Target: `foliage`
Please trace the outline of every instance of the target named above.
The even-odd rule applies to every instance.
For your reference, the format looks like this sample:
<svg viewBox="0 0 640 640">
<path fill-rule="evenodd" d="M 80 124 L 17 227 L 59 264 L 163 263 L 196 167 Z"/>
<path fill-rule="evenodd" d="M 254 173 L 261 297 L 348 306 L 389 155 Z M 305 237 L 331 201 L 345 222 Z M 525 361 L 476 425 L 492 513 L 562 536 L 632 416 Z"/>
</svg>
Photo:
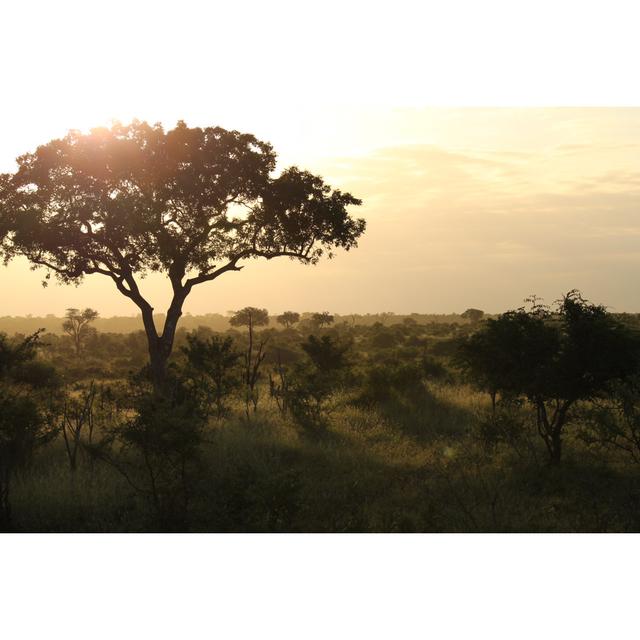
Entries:
<svg viewBox="0 0 640 640">
<path fill-rule="evenodd" d="M 352 345 L 341 341 L 328 335 L 324 335 L 320 337 L 310 335 L 305 342 L 301 344 L 301 348 L 305 352 L 316 369 L 328 375 L 338 376 L 346 370 L 349 366 L 349 355 Z"/>
<path fill-rule="evenodd" d="M 589 303 L 576 291 L 571 291 L 558 302 L 553 313 L 534 301 L 530 309 L 522 308 L 488 320 L 484 328 L 470 337 L 461 350 L 462 361 L 479 386 L 490 391 L 495 407 L 495 395 L 499 392 L 506 398 L 525 397 L 535 410 L 538 430 L 548 450 L 551 462 L 558 463 L 561 458 L 563 429 L 572 419 L 571 411 L 577 402 L 596 399 L 605 394 L 611 383 L 617 380 L 623 380 L 636 370 L 638 363 L 638 339 L 624 325 L 612 318 L 602 306 Z"/>
<path fill-rule="evenodd" d="M 215 404 L 218 419 L 223 417 L 230 411 L 227 403 L 230 396 L 240 383 L 240 377 L 238 369 L 241 355 L 236 349 L 232 338 L 214 335 L 205 340 L 196 335 L 190 334 L 187 338 L 187 346 L 182 347 L 182 351 L 186 357 L 185 375 L 188 387 L 198 396 L 202 398 L 201 403 L 208 408 L 212 403 Z"/>
<path fill-rule="evenodd" d="M 47 420 L 39 396 L 46 393 L 47 387 L 53 387 L 57 381 L 49 368 L 45 366 L 33 366 L 40 339 L 40 331 L 16 343 L 11 343 L 4 334 L 0 334 L 0 531 L 11 527 L 11 485 L 16 472 L 27 464 L 36 448 L 50 440 L 55 434 L 56 430 Z"/>
<path fill-rule="evenodd" d="M 300 321 L 300 314 L 296 312 L 290 311 L 284 311 L 281 315 L 277 316 L 277 322 L 282 325 L 287 329 Z"/>
<path fill-rule="evenodd" d="M 594 445 L 605 450 L 624 452 L 635 464 L 640 464 L 640 381 L 637 374 L 628 379 L 611 385 L 607 397 L 581 412 L 582 428 L 580 434 L 581 439 L 590 445 Z"/>
<path fill-rule="evenodd" d="M 398 332 L 390 328 L 386 328 L 381 325 L 378 326 L 374 325 L 375 331 L 372 336 L 370 342 L 371 346 L 376 349 L 381 348 L 392 348 L 397 346 L 400 340 L 399 339 Z"/>
<path fill-rule="evenodd" d="M 266 356 L 265 348 L 268 337 L 259 340 L 256 345 L 254 338 L 254 327 L 269 325 L 269 316 L 267 310 L 253 307 L 246 307 L 234 313 L 230 320 L 231 326 L 248 326 L 248 343 L 244 355 L 244 372 L 243 376 L 246 390 L 245 397 L 245 411 L 248 419 L 250 415 L 249 408 L 252 404 L 254 413 L 256 412 L 259 398 L 258 385 L 261 375 L 260 367 Z"/>
<path fill-rule="evenodd" d="M 501 324 L 503 338 L 519 350 L 511 360 L 503 353 L 505 377 L 493 411 L 486 394 L 475 391 L 453 365 L 460 343 L 472 342 L 500 317 L 475 325 L 447 317 L 437 322 L 402 322 L 403 318 L 376 314 L 348 323 L 340 322 L 310 338 L 298 331 L 256 330 L 253 354 L 266 338 L 262 368 L 272 376 L 259 376 L 255 387 L 263 399 L 247 421 L 243 416 L 244 389 L 231 384 L 245 371 L 242 357 L 229 369 L 223 419 L 207 420 L 216 411 L 214 375 L 219 357 L 222 377 L 233 351 L 246 352 L 250 332 L 232 330 L 222 335 L 204 327 L 176 331 L 176 349 L 181 356 L 170 366 L 164 395 L 155 394 L 147 373 L 127 380 L 128 372 L 144 364 L 145 334 L 118 335 L 100 332 L 86 341 L 81 359 L 73 357 L 61 336 L 51 335 L 45 343 L 23 336 L 0 341 L 0 369 L 7 398 L 27 398 L 36 413 L 6 407 L 6 415 L 22 417 L 12 422 L 48 438 L 20 448 L 26 454 L 15 467 L 11 482 L 12 530 L 24 531 L 640 531 L 640 495 L 635 446 L 638 410 L 637 369 L 632 376 L 612 379 L 588 398 L 571 404 L 562 434 L 563 465 L 546 466 L 547 448 L 539 434 L 536 405 L 514 385 L 545 389 L 538 367 L 523 367 L 523 357 L 536 364 L 537 350 L 527 348 L 532 335 L 544 346 L 548 331 L 553 338 L 552 365 L 570 373 L 570 345 L 595 344 L 582 362 L 599 368 L 583 385 L 610 369 L 610 355 L 600 349 L 614 343 L 585 339 L 597 333 L 593 318 L 579 314 L 578 331 L 557 305 L 551 310 L 538 305 L 542 329 L 534 318 L 517 317 Z M 78 432 L 77 469 L 71 470 L 56 401 L 64 407 L 66 399 L 69 421 L 67 435 L 72 452 Z M 619 340 L 631 339 L 636 317 L 604 315 L 626 325 Z M 372 339 L 383 332 L 396 338 L 395 347 L 381 345 Z M 94 380 L 95 396 L 88 412 L 83 410 Z M 59 371 L 65 386 L 56 388 L 52 365 Z M 554 380 L 551 366 L 544 375 Z M 34 357 L 17 356 L 31 350 Z"/>
<path fill-rule="evenodd" d="M 253 307 L 247 307 L 235 312 L 230 319 L 229 322 L 232 327 L 247 327 L 250 329 L 254 327 L 265 326 L 269 325 L 269 315 L 267 310 Z"/>
<path fill-rule="evenodd" d="M 358 402 L 368 406 L 387 403 L 401 397 L 414 397 L 424 393 L 423 376 L 420 365 L 415 362 L 403 362 L 394 364 L 388 363 L 371 366 L 366 369 L 358 398 Z"/>
<path fill-rule="evenodd" d="M 125 418 L 112 435 L 121 448 L 114 457 L 103 457 L 124 475 L 132 486 L 142 495 L 150 500 L 156 516 L 156 526 L 161 530 L 183 530 L 187 523 L 189 503 L 194 491 L 194 479 L 199 469 L 199 454 L 207 419 L 207 407 L 203 406 L 179 377 L 171 377 L 171 394 L 159 397 L 145 383 L 143 378 L 131 379 L 129 393 L 131 417 Z"/>
<path fill-rule="evenodd" d="M 65 315 L 65 319 L 62 325 L 62 329 L 72 339 L 77 357 L 80 355 L 84 344 L 92 331 L 90 324 L 99 316 L 98 312 L 90 308 L 86 308 L 82 311 L 74 308 L 68 308 Z"/>
<path fill-rule="evenodd" d="M 317 337 L 311 334 L 301 347 L 308 357 L 308 362 L 298 366 L 294 371 L 291 382 L 287 386 L 288 405 L 293 416 L 302 427 L 315 428 L 325 426 L 325 415 L 327 404 L 332 395 L 344 386 L 350 368 L 349 353 L 352 346 L 350 342 L 342 342 L 328 335 Z"/>
<path fill-rule="evenodd" d="M 421 360 L 422 374 L 426 380 L 433 381 L 446 381 L 450 379 L 450 374 L 445 365 L 438 359 L 431 356 L 427 353 L 423 353 Z"/>
<path fill-rule="evenodd" d="M 470 308 L 461 313 L 461 317 L 473 323 L 479 322 L 484 316 L 484 311 L 478 309 Z"/>
<path fill-rule="evenodd" d="M 91 381 L 87 388 L 80 385 L 75 389 L 75 393 L 65 393 L 60 417 L 61 429 L 69 462 L 71 472 L 75 473 L 77 468 L 78 454 L 82 450 L 84 432 L 87 432 L 87 447 L 92 447 L 92 438 L 95 424 L 94 419 L 94 405 L 98 391 L 94 381 Z"/>
<path fill-rule="evenodd" d="M 312 322 L 320 328 L 331 325 L 334 321 L 334 316 L 327 311 L 312 314 Z"/>
<path fill-rule="evenodd" d="M 13 174 L 0 174 L 0 210 L 1 250 L 6 261 L 20 255 L 63 282 L 79 282 L 85 275 L 100 274 L 112 280 L 120 293 L 135 302 L 142 314 L 156 391 L 161 389 L 183 304 L 194 286 L 214 280 L 227 272 L 240 271 L 242 260 L 285 256 L 312 265 L 324 255 L 332 256 L 335 248 L 351 249 L 365 229 L 365 220 L 351 218 L 346 209 L 361 202 L 350 194 L 331 189 L 321 178 L 292 166 L 273 177 L 277 159 L 271 145 L 249 135 L 216 127 L 190 128 L 181 120 L 174 129 L 165 132 L 162 126 L 135 121 L 128 125 L 117 123 L 110 128 L 96 128 L 86 135 L 75 130 L 18 158 L 18 170 Z M 150 302 L 140 292 L 139 279 L 150 271 L 167 274 L 173 293 L 162 332 L 157 331 Z"/>
</svg>

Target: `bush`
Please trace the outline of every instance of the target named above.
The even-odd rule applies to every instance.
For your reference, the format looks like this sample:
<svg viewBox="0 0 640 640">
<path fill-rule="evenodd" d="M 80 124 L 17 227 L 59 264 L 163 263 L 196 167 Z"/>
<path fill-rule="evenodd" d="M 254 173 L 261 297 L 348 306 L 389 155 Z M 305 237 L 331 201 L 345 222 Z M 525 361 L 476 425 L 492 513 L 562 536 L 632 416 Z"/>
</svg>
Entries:
<svg viewBox="0 0 640 640">
<path fill-rule="evenodd" d="M 360 404 L 369 405 L 385 403 L 400 398 L 414 398 L 424 393 L 423 372 L 421 365 L 415 362 L 397 362 L 384 365 L 375 365 L 366 369 L 357 400 Z"/>
<path fill-rule="evenodd" d="M 187 360 L 183 372 L 186 383 L 191 391 L 198 396 L 202 405 L 208 411 L 211 404 L 215 405 L 218 418 L 222 418 L 229 410 L 227 403 L 229 396 L 241 385 L 241 377 L 239 369 L 241 354 L 235 349 L 234 340 L 230 337 L 223 337 L 216 335 L 203 339 L 193 334 L 187 336 L 187 346 L 181 348 Z"/>
<path fill-rule="evenodd" d="M 207 420 L 207 407 L 200 403 L 201 398 L 191 392 L 183 380 L 174 375 L 170 380 L 169 391 L 162 397 L 151 389 L 143 376 L 134 377 L 130 382 L 128 416 L 110 432 L 111 442 L 120 445 L 114 452 L 105 454 L 104 442 L 96 446 L 102 448 L 101 457 L 121 472 L 136 491 L 151 502 L 156 518 L 156 525 L 159 530 L 184 531 L 188 526 L 188 510 L 190 501 L 193 496 L 200 459 L 200 452 Z"/>
<path fill-rule="evenodd" d="M 336 392 L 344 387 L 350 370 L 349 352 L 351 348 L 351 342 L 342 342 L 329 335 L 323 335 L 320 339 L 312 335 L 301 346 L 308 357 L 308 362 L 300 364 L 294 369 L 287 391 L 287 404 L 293 417 L 299 425 L 308 428 L 325 427 L 329 401 Z"/>
</svg>

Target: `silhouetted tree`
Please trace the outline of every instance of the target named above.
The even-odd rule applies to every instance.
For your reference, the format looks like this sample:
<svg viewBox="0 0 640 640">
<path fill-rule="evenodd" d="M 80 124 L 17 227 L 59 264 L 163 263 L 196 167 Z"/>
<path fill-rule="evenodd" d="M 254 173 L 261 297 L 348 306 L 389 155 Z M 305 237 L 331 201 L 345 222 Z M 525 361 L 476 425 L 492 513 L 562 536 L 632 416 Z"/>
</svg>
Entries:
<svg viewBox="0 0 640 640">
<path fill-rule="evenodd" d="M 473 323 L 479 322 L 484 316 L 484 311 L 478 309 L 470 308 L 461 313 L 461 317 Z"/>
<path fill-rule="evenodd" d="M 273 178 L 276 156 L 271 146 L 250 135 L 215 127 L 189 128 L 183 121 L 166 133 L 160 124 L 135 121 L 130 124 L 94 129 L 87 135 L 74 131 L 18 158 L 19 169 L 13 174 L 0 174 L 0 230 L 5 261 L 21 255 L 65 283 L 77 283 L 87 274 L 100 274 L 112 280 L 120 293 L 133 301 L 140 309 L 148 342 L 151 372 L 156 390 L 161 389 L 184 301 L 195 286 L 241 269 L 242 260 L 285 256 L 313 265 L 326 253 L 331 258 L 334 248 L 353 248 L 365 228 L 365 221 L 349 217 L 347 206 L 361 204 L 356 197 L 328 187 L 321 178 L 292 166 Z M 173 294 L 161 333 L 154 324 L 153 307 L 139 289 L 139 279 L 150 271 L 167 274 Z"/>
<path fill-rule="evenodd" d="M 76 390 L 77 395 L 69 395 L 65 398 L 61 422 L 63 438 L 71 472 L 75 473 L 77 466 L 77 456 L 80 449 L 83 432 L 88 431 L 89 445 L 94 426 L 93 419 L 93 406 L 97 390 L 93 380 L 87 389 L 80 388 Z"/>
<path fill-rule="evenodd" d="M 277 322 L 282 325 L 287 329 L 299 322 L 300 318 L 300 314 L 296 312 L 290 311 L 286 311 L 277 317 Z"/>
<path fill-rule="evenodd" d="M 246 326 L 248 330 L 248 345 L 244 355 L 245 364 L 244 371 L 244 381 L 246 385 L 246 395 L 245 402 L 247 417 L 249 416 L 249 403 L 253 404 L 254 414 L 257 409 L 258 399 L 258 393 L 257 384 L 260 377 L 260 367 L 266 355 L 264 348 L 268 339 L 260 339 L 256 347 L 254 327 L 267 326 L 269 322 L 268 310 L 251 307 L 245 307 L 234 314 L 230 319 L 231 326 Z"/>
<path fill-rule="evenodd" d="M 551 357 L 546 351 L 553 352 L 556 345 L 547 343 L 554 341 L 555 333 L 551 327 L 546 326 L 544 321 L 546 312 L 543 308 L 535 308 L 528 312 L 522 309 L 505 313 L 497 319 L 488 321 L 487 325 L 482 330 L 475 333 L 460 347 L 460 361 L 477 387 L 489 393 L 494 414 L 496 407 L 496 400 L 498 392 L 508 395 L 512 388 L 520 389 L 524 383 L 515 379 L 529 375 L 529 363 L 538 355 L 542 357 Z"/>
<path fill-rule="evenodd" d="M 603 306 L 590 304 L 575 289 L 563 297 L 552 312 L 534 300 L 530 309 L 521 308 L 488 320 L 482 330 L 471 336 L 462 348 L 463 358 L 472 375 L 477 377 L 479 384 L 494 393 L 500 393 L 507 397 L 525 397 L 535 410 L 537 429 L 547 448 L 552 463 L 560 463 L 562 452 L 562 435 L 565 427 L 573 418 L 571 411 L 579 401 L 595 399 L 605 394 L 613 381 L 623 380 L 635 372 L 638 362 L 638 339 L 628 329 L 609 314 Z"/>
<path fill-rule="evenodd" d="M 351 348 L 351 343 L 345 343 L 326 335 L 319 338 L 315 336 L 311 335 L 306 342 L 302 343 L 301 347 L 316 368 L 323 373 L 336 376 L 349 367 L 348 354 Z"/>
<path fill-rule="evenodd" d="M 281 349 L 276 349 L 276 362 L 271 372 L 269 372 L 269 378 L 270 394 L 275 400 L 280 411 L 284 416 L 287 413 L 290 390 L 290 371 L 288 367 L 283 364 L 282 357 L 282 353 Z"/>
<path fill-rule="evenodd" d="M 203 396 L 203 404 L 208 406 L 211 401 L 215 404 L 218 418 L 224 416 L 228 409 L 225 403 L 227 399 L 240 382 L 237 370 L 241 355 L 235 348 L 233 338 L 214 335 L 207 339 L 202 339 L 195 335 L 187 335 L 187 346 L 181 348 L 187 359 L 186 376 L 190 381 L 196 393 Z"/>
<path fill-rule="evenodd" d="M 343 386 L 351 366 L 349 358 L 349 353 L 352 346 L 350 342 L 341 341 L 326 334 L 319 338 L 312 335 L 300 346 L 308 357 L 309 362 L 298 366 L 294 372 L 291 381 L 288 381 L 287 404 L 296 420 L 303 426 L 315 427 L 322 426 L 324 419 L 323 412 L 326 412 L 327 402 L 335 392 Z"/>
<path fill-rule="evenodd" d="M 233 327 L 248 327 L 250 335 L 252 332 L 254 327 L 263 326 L 268 326 L 269 322 L 269 315 L 267 310 L 253 307 L 246 307 L 238 311 L 234 312 L 228 323 Z"/>
<path fill-rule="evenodd" d="M 73 342 L 77 357 L 80 355 L 84 342 L 91 331 L 90 323 L 98 317 L 98 312 L 89 308 L 85 308 L 82 312 L 74 308 L 68 308 L 65 315 L 65 319 L 62 326 L 63 331 L 70 336 Z"/>
<path fill-rule="evenodd" d="M 325 326 L 328 326 L 334 322 L 334 316 L 325 310 L 324 312 L 316 313 L 312 314 L 312 319 L 313 323 L 317 325 L 320 329 Z"/>
</svg>

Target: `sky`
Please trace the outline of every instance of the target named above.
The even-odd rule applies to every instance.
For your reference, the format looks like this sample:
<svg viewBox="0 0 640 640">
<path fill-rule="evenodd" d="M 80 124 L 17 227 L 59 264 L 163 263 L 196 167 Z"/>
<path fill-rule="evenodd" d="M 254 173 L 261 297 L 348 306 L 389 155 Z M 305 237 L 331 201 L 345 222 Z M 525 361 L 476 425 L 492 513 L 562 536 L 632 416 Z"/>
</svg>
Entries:
<svg viewBox="0 0 640 640">
<path fill-rule="evenodd" d="M 279 155 L 279 169 L 294 164 L 321 174 L 330 184 L 350 191 L 365 203 L 352 211 L 369 225 L 357 248 L 311 268 L 288 260 L 248 263 L 247 268 L 196 288 L 184 306 L 191 313 L 223 312 L 249 305 L 282 310 L 327 310 L 338 313 L 450 313 L 476 307 L 493 313 L 517 306 L 532 292 L 551 302 L 573 287 L 615 310 L 640 311 L 640 154 L 640 108 L 620 87 L 629 86 L 627 61 L 639 58 L 633 24 L 611 5 L 605 16 L 582 4 L 578 31 L 572 4 L 492 2 L 474 3 L 350 2 L 302 3 L 286 2 L 114 2 L 9 3 L 0 19 L 0 57 L 3 61 L 0 171 L 13 171 L 15 157 L 67 131 L 138 118 L 172 127 L 179 118 L 194 126 L 218 125 L 249 132 L 272 143 Z M 62 314 L 67 307 L 95 307 L 103 316 L 136 314 L 137 309 L 102 276 L 90 276 L 82 285 L 41 287 L 42 274 L 19 260 L 0 268 L 0 315 Z M 161 277 L 148 277 L 142 286 L 158 312 L 168 304 L 168 287 Z M 572 49 L 567 51 L 563 33 L 573 28 Z M 496 16 L 509 16 L 510 31 L 502 30 Z M 616 28 L 605 48 L 592 46 Z"/>
</svg>

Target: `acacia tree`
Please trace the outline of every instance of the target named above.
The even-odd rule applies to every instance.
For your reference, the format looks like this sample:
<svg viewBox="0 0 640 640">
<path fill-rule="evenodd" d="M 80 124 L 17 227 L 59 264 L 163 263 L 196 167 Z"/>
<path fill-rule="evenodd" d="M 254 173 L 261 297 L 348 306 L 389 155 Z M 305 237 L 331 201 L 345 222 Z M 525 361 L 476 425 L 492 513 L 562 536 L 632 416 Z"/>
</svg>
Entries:
<svg viewBox="0 0 640 640">
<path fill-rule="evenodd" d="M 531 309 L 521 308 L 488 320 L 483 328 L 468 339 L 462 347 L 462 361 L 480 386 L 491 392 L 495 407 L 495 396 L 498 392 L 505 398 L 524 397 L 534 410 L 538 432 L 548 450 L 551 464 L 560 463 L 562 455 L 562 439 L 565 429 L 575 418 L 575 406 L 582 401 L 592 401 L 607 395 L 611 385 L 625 380 L 637 371 L 640 353 L 640 343 L 637 336 L 607 312 L 606 308 L 586 301 L 577 290 L 565 294 L 552 312 L 532 298 Z"/>
<path fill-rule="evenodd" d="M 63 331 L 72 338 L 77 357 L 81 354 L 83 343 L 92 330 L 90 323 L 98 317 L 98 312 L 90 308 L 86 308 L 82 311 L 74 308 L 68 308 L 65 315 L 65 319 L 62 326 Z"/>
<path fill-rule="evenodd" d="M 253 403 L 254 414 L 257 410 L 258 397 L 257 384 L 260 377 L 260 367 L 266 355 L 264 348 L 268 339 L 261 339 L 255 348 L 254 327 L 265 326 L 269 325 L 269 315 L 267 310 L 253 307 L 246 307 L 234 313 L 230 320 L 230 324 L 235 327 L 247 326 L 248 330 L 248 345 L 244 355 L 245 366 L 244 371 L 244 381 L 246 385 L 246 392 L 245 403 L 247 418 L 249 414 L 249 403 Z"/>
<path fill-rule="evenodd" d="M 296 312 L 290 311 L 284 311 L 281 315 L 277 316 L 277 322 L 282 325 L 287 329 L 299 322 L 300 318 L 300 314 Z"/>
<path fill-rule="evenodd" d="M 327 311 L 312 314 L 312 321 L 320 328 L 330 325 L 334 322 L 334 316 Z"/>
<path fill-rule="evenodd" d="M 476 323 L 480 321 L 484 316 L 484 311 L 477 309 L 473 308 L 469 308 L 461 314 L 461 318 L 468 320 L 472 323 Z"/>
<path fill-rule="evenodd" d="M 91 449 L 95 420 L 94 406 L 97 394 L 97 389 L 93 379 L 87 388 L 79 386 L 75 390 L 79 395 L 65 394 L 60 419 L 63 438 L 71 473 L 75 476 L 78 459 L 78 452 L 83 450 L 83 438 L 84 432 L 88 435 L 86 444 Z"/>
<path fill-rule="evenodd" d="M 161 125 L 135 121 L 128 125 L 118 123 L 109 128 L 96 128 L 86 135 L 72 130 L 65 138 L 53 140 L 18 158 L 18 170 L 12 174 L 0 174 L 0 245 L 6 263 L 15 256 L 25 256 L 34 266 L 46 268 L 45 282 L 52 274 L 64 283 L 78 283 L 85 275 L 98 274 L 111 279 L 120 293 L 133 301 L 140 309 L 148 343 L 151 372 L 156 389 L 162 388 L 183 304 L 194 286 L 215 280 L 225 273 L 239 271 L 245 259 L 287 257 L 313 265 L 325 254 L 331 257 L 335 248 L 353 248 L 365 228 L 364 220 L 351 218 L 346 207 L 362 203 L 351 194 L 332 189 L 319 177 L 292 166 L 275 177 L 276 155 L 270 145 L 250 135 L 217 127 L 190 128 L 181 120 L 174 129 L 165 132 Z M 140 279 L 150 271 L 167 274 L 173 293 L 162 332 L 154 324 L 153 306 L 140 289 Z"/>
</svg>

